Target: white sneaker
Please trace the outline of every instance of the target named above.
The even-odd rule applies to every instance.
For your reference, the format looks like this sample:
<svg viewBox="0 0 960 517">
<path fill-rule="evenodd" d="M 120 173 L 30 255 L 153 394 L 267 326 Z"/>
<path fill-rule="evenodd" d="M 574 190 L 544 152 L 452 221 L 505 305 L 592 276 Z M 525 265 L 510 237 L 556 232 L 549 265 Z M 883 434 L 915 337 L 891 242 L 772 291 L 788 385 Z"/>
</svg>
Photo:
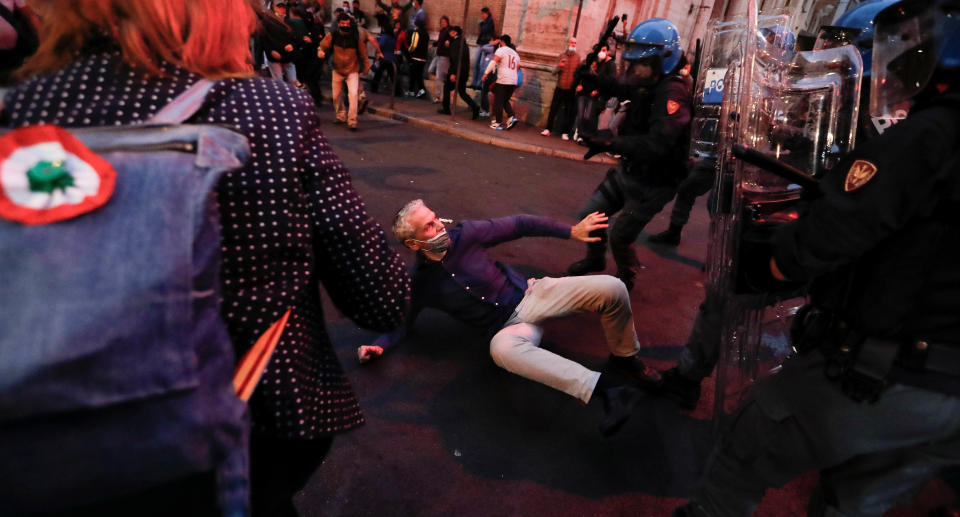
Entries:
<svg viewBox="0 0 960 517">
<path fill-rule="evenodd" d="M 482 111 L 481 109 L 478 116 L 481 118 L 488 118 L 490 115 L 491 114 L 487 111 Z"/>
<path fill-rule="evenodd" d="M 570 138 L 568 134 L 567 133 L 563 133 L 561 136 L 561 139 L 565 141 L 568 141 Z"/>
<path fill-rule="evenodd" d="M 551 134 L 549 129 L 544 129 L 540 134 L 543 136 L 550 136 L 550 134 Z"/>
</svg>

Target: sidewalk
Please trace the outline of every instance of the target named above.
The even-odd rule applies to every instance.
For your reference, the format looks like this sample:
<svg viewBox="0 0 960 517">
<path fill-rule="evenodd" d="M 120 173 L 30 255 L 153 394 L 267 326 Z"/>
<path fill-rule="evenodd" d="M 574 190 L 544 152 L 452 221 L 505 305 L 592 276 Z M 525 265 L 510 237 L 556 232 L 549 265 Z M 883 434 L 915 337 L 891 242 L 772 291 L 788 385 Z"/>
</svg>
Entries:
<svg viewBox="0 0 960 517">
<path fill-rule="evenodd" d="M 369 104 L 367 111 L 372 114 L 416 125 L 455 136 L 508 149 L 581 161 L 587 148 L 579 145 L 572 141 L 564 141 L 558 136 L 547 137 L 540 135 L 540 128 L 519 122 L 513 129 L 506 131 L 498 131 L 490 128 L 488 119 L 471 120 L 471 113 L 461 99 L 457 98 L 457 107 L 455 118 L 436 112 L 442 105 L 432 103 L 430 99 L 417 99 L 406 97 L 394 97 L 394 108 L 390 108 L 390 97 L 386 94 L 375 94 L 368 91 Z M 601 154 L 591 158 L 589 162 L 615 165 L 617 160 L 607 155 Z M 466 91 L 475 93 L 475 89 Z"/>
</svg>

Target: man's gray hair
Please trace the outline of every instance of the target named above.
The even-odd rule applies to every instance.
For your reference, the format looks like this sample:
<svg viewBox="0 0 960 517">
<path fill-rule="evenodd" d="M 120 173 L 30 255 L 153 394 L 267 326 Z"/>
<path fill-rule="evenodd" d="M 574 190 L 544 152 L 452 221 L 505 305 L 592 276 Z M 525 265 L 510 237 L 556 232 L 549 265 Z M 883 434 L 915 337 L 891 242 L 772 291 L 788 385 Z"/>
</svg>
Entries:
<svg viewBox="0 0 960 517">
<path fill-rule="evenodd" d="M 414 239 L 416 235 L 416 230 L 408 221 L 410 215 L 421 206 L 424 206 L 422 199 L 416 199 L 409 202 L 396 214 L 392 228 L 394 235 L 402 244 L 408 239 Z"/>
</svg>

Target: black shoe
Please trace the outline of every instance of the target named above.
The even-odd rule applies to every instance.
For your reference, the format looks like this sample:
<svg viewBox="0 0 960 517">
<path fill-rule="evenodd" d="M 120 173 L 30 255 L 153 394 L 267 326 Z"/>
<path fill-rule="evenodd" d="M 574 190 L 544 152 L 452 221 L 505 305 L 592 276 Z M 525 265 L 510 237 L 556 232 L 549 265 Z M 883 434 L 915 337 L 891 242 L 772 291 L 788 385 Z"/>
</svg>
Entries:
<svg viewBox="0 0 960 517">
<path fill-rule="evenodd" d="M 346 120 L 335 119 L 334 124 L 340 125 L 344 125 L 347 123 Z"/>
<path fill-rule="evenodd" d="M 631 416 L 634 408 L 642 395 L 640 391 L 634 388 L 626 386 L 619 386 L 602 390 L 599 394 L 602 398 L 604 411 L 604 417 L 599 426 L 599 430 L 604 437 L 608 437 L 617 433 Z"/>
<path fill-rule="evenodd" d="M 701 383 L 687 378 L 682 375 L 677 368 L 672 368 L 661 373 L 661 381 L 657 391 L 658 394 L 675 402 L 682 408 L 688 410 L 692 410 L 696 408 L 701 394 Z"/>
<path fill-rule="evenodd" d="M 611 355 L 609 359 L 610 364 L 619 373 L 629 378 L 638 387 L 646 389 L 653 389 L 658 388 L 661 381 L 660 373 L 653 369 L 646 366 L 642 360 L 637 355 L 622 357 Z"/>
<path fill-rule="evenodd" d="M 603 256 L 597 257 L 588 255 L 587 257 L 571 264 L 567 270 L 567 276 L 582 276 L 591 272 L 601 272 L 605 270 L 605 259 Z"/>
<path fill-rule="evenodd" d="M 648 241 L 652 243 L 674 246 L 678 245 L 681 239 L 680 228 L 671 225 L 667 230 L 649 237 Z"/>
<path fill-rule="evenodd" d="M 473 108 L 472 109 L 472 115 L 471 120 L 478 120 L 480 111 L 480 107 L 475 107 Z"/>
<path fill-rule="evenodd" d="M 440 109 L 437 111 L 439 114 L 450 115 L 451 115 L 451 111 L 447 109 Z"/>
</svg>

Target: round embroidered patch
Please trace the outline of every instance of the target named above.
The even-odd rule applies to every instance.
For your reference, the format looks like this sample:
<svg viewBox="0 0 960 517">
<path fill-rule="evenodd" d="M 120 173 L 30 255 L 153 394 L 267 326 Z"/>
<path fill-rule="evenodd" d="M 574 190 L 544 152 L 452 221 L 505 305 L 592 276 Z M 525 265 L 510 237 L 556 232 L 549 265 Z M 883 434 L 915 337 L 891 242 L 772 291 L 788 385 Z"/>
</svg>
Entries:
<svg viewBox="0 0 960 517">
<path fill-rule="evenodd" d="M 59 127 L 50 125 L 38 125 L 15 129 L 0 137 L 0 218 L 29 225 L 47 224 L 72 218 L 93 211 L 106 203 L 114 191 L 116 172 L 110 164 L 85 146 L 67 131 Z"/>
</svg>

